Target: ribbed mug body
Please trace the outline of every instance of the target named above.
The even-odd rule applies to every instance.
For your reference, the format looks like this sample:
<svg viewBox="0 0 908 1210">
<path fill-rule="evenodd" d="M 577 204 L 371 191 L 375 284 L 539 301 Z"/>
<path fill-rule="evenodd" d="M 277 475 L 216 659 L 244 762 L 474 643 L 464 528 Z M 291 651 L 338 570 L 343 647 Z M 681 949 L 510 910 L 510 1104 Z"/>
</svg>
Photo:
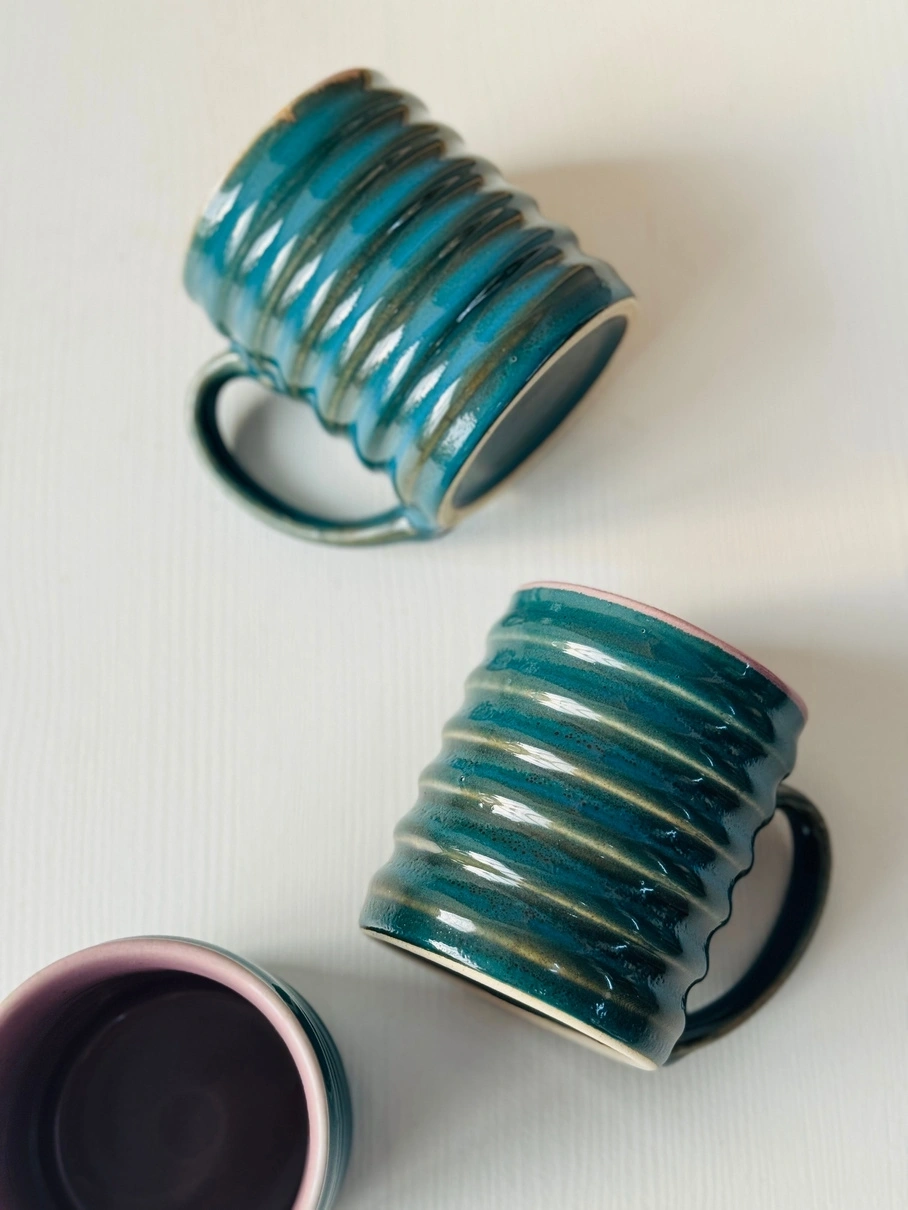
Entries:
<svg viewBox="0 0 908 1210">
<path fill-rule="evenodd" d="M 421 104 L 369 71 L 350 71 L 300 97 L 256 140 L 219 187 L 197 225 L 185 263 L 185 286 L 245 361 L 249 372 L 283 393 L 311 402 L 326 427 L 348 432 L 363 462 L 388 471 L 414 525 L 425 532 L 445 527 L 508 474 L 554 429 L 602 370 L 623 335 L 631 300 L 630 291 L 607 264 L 581 253 L 572 232 L 542 220 L 532 200 L 504 182 L 492 166 L 466 152 L 456 134 L 428 119 Z M 500 424 L 503 429 L 477 464 L 478 449 Z"/>
<path fill-rule="evenodd" d="M 684 1029 L 686 992 L 707 972 L 709 936 L 729 916 L 733 882 L 752 865 L 755 834 L 773 815 L 779 783 L 793 767 L 804 707 L 779 681 L 731 649 L 656 611 L 574 588 L 540 585 L 518 591 L 507 614 L 490 634 L 486 659 L 467 681 L 465 705 L 445 728 L 442 752 L 421 777 L 418 803 L 396 828 L 394 854 L 373 880 L 361 919 L 364 929 L 437 962 L 641 1067 L 662 1065 Z"/>
</svg>

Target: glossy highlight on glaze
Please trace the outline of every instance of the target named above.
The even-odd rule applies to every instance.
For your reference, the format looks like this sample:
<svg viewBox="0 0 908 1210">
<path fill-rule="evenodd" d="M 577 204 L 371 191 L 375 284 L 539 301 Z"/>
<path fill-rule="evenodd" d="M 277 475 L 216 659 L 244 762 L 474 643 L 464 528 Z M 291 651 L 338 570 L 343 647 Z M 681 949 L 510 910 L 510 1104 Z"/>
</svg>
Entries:
<svg viewBox="0 0 908 1210">
<path fill-rule="evenodd" d="M 197 225 L 183 270 L 186 288 L 230 341 L 230 352 L 204 370 L 192 390 L 197 432 L 210 464 L 262 517 L 310 539 L 348 543 L 428 536 L 443 531 L 502 481 L 552 432 L 600 374 L 623 336 L 632 305 L 631 293 L 610 266 L 581 252 L 571 231 L 542 219 L 532 200 L 508 185 L 491 165 L 467 153 L 456 134 L 429 119 L 421 103 L 369 70 L 334 76 L 287 107 L 246 152 L 215 193 Z M 245 473 L 227 449 L 217 428 L 216 397 L 227 379 L 245 374 L 312 406 L 327 429 L 349 434 L 363 463 L 389 472 L 401 501 L 400 509 L 355 525 L 309 516 L 276 499 Z"/>
<path fill-rule="evenodd" d="M 685 1030 L 687 990 L 707 972 L 709 936 L 729 917 L 733 883 L 752 864 L 754 837 L 775 811 L 780 783 L 792 769 L 804 716 L 797 702 L 782 686 L 734 651 L 650 611 L 569 586 L 536 585 L 518 591 L 507 614 L 490 633 L 486 659 L 467 681 L 465 705 L 444 729 L 442 752 L 421 776 L 418 803 L 396 828 L 394 854 L 372 881 L 360 921 L 366 932 L 429 959 L 639 1067 L 665 1064 Z M 814 808 L 792 790 L 783 792 L 792 827 L 809 857 L 804 895 L 795 887 L 786 936 L 785 921 L 766 960 L 765 985 L 751 989 L 752 1006 L 734 1005 L 734 1024 L 765 998 L 798 959 L 822 906 L 828 875 L 828 838 Z M 723 1032 L 728 1022 L 710 1021 L 708 1032 Z"/>
</svg>

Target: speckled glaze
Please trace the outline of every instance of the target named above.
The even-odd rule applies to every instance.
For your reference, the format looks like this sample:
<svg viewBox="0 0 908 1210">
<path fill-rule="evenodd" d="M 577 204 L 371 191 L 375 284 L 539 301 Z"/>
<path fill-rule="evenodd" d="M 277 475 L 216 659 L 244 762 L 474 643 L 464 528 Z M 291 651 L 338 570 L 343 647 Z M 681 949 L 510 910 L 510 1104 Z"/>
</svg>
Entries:
<svg viewBox="0 0 908 1210">
<path fill-rule="evenodd" d="M 744 1020 L 776 988 L 802 953 L 823 906 L 830 865 L 829 837 L 817 810 L 797 792 L 780 785 L 795 763 L 796 741 L 806 719 L 802 703 L 777 678 L 728 646 L 657 610 L 574 586 L 536 585 L 520 590 L 490 636 L 486 659 L 467 681 L 465 705 L 444 730 L 443 749 L 421 778 L 418 803 L 396 828 L 394 854 L 372 881 L 360 922 L 364 929 L 481 985 L 550 1024 L 637 1066 L 651 1069 Z M 777 924 L 751 971 L 721 1000 L 685 1017 L 687 990 L 707 973 L 709 936 L 729 917 L 731 888 L 752 863 L 754 838 L 778 806 L 789 815 L 796 853 L 791 883 Z"/>
<path fill-rule="evenodd" d="M 290 1210 L 328 1210 L 336 1198 L 347 1167 L 352 1137 L 352 1110 L 344 1068 L 332 1038 L 316 1012 L 294 988 L 256 966 L 220 948 L 197 941 L 167 937 L 138 937 L 107 942 L 65 957 L 35 974 L 0 1004 L 0 1204 L 4 1210 L 31 1210 L 60 1204 L 52 1194 L 38 1157 L 38 1106 L 53 1083 L 55 1069 L 72 1036 L 88 1036 L 92 1019 L 91 997 L 111 981 L 142 973 L 179 972 L 201 976 L 236 991 L 258 1009 L 281 1036 L 300 1074 L 308 1119 L 308 1149 L 302 1183 Z"/>
<path fill-rule="evenodd" d="M 212 197 L 194 232 L 185 265 L 185 287 L 230 341 L 230 350 L 205 367 L 190 392 L 196 431 L 205 456 L 218 475 L 265 519 L 305 538 L 349 544 L 428 536 L 444 531 L 519 465 L 547 437 L 602 371 L 622 337 L 632 306 L 631 292 L 608 265 L 581 252 L 571 231 L 543 220 L 531 200 L 506 183 L 492 166 L 466 152 L 454 132 L 429 120 L 421 103 L 370 71 L 356 70 L 333 77 L 288 106 L 242 157 Z M 360 523 L 342 523 L 308 515 L 280 501 L 248 476 L 228 451 L 217 427 L 216 396 L 228 378 L 247 375 L 312 406 L 328 430 L 347 432 L 366 466 L 387 470 L 400 497 L 400 508 Z M 541 408 L 539 383 L 545 374 L 552 406 Z M 485 443 L 508 416 L 495 448 Z M 487 466 L 473 464 L 484 444 Z"/>
</svg>

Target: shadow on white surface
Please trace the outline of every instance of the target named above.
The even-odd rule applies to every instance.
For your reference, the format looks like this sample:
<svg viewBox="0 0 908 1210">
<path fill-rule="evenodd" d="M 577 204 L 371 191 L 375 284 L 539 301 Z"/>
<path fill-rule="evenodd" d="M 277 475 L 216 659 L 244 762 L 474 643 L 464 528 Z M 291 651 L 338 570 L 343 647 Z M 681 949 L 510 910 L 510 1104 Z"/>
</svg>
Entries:
<svg viewBox="0 0 908 1210">
<path fill-rule="evenodd" d="M 886 917 L 884 904 L 904 887 L 900 874 L 906 831 L 908 788 L 904 757 L 905 720 L 908 716 L 908 670 L 894 644 L 891 659 L 860 653 L 860 647 L 870 641 L 888 643 L 891 621 L 882 610 L 874 628 L 867 621 L 873 613 L 871 592 L 865 593 L 865 618 L 851 617 L 854 651 L 791 649 L 749 640 L 739 621 L 735 633 L 753 656 L 778 672 L 804 696 L 810 714 L 799 744 L 799 761 L 789 781 L 815 801 L 829 827 L 832 845 L 832 874 L 827 908 L 818 936 L 807 953 L 808 966 L 816 943 L 836 945 L 842 954 L 857 945 L 866 961 L 881 942 L 878 922 Z M 817 631 L 831 624 L 837 627 L 835 605 L 828 605 L 825 618 L 813 611 Z"/>
<path fill-rule="evenodd" d="M 708 159 L 572 164 L 510 174 L 516 185 L 537 199 L 544 216 L 573 228 L 584 250 L 611 263 L 637 295 L 640 310 L 613 362 L 524 476 L 519 475 L 491 505 L 500 516 L 471 526 L 477 541 L 497 541 L 504 526 L 514 541 L 563 532 L 568 509 L 573 535 L 600 528 L 607 494 L 636 516 L 656 524 L 698 508 L 704 489 L 714 496 L 724 476 L 742 492 L 778 460 L 780 433 L 789 449 L 808 437 L 798 429 L 815 415 L 815 401 L 801 383 L 801 367 L 810 362 L 830 330 L 830 290 L 807 240 L 792 241 L 785 223 L 796 204 L 789 182 L 751 160 L 717 156 Z"/>
</svg>

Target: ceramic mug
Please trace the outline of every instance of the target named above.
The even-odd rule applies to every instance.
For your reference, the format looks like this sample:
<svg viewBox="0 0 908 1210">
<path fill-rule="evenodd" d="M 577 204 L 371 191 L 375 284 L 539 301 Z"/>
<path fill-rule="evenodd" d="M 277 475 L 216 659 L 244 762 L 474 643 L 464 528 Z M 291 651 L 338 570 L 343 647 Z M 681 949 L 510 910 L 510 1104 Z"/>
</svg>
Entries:
<svg viewBox="0 0 908 1210">
<path fill-rule="evenodd" d="M 806 719 L 805 705 L 776 676 L 732 647 L 659 610 L 601 592 L 568 585 L 538 584 L 521 589 L 490 636 L 486 659 L 467 681 L 465 706 L 445 728 L 442 753 L 422 775 L 417 806 L 398 824 L 393 856 L 373 879 L 360 920 L 365 931 L 472 981 L 563 1032 L 641 1068 L 651 1069 L 732 1028 L 763 1003 L 799 959 L 822 910 L 830 868 L 829 835 L 814 805 L 780 783 L 794 766 L 796 741 Z M 707 973 L 710 935 L 730 916 L 733 883 L 751 867 L 755 836 L 778 808 L 788 817 L 794 841 L 791 879 L 777 922 L 753 966 L 730 992 L 700 1010 L 685 1014 L 687 991 Z"/>
<path fill-rule="evenodd" d="M 633 304 L 631 292 L 610 266 L 581 252 L 571 231 L 542 219 L 533 201 L 506 183 L 491 165 L 467 153 L 455 133 L 429 120 L 421 103 L 365 69 L 334 76 L 287 107 L 257 139 L 219 186 L 195 228 L 183 272 L 186 288 L 230 342 L 229 350 L 204 367 L 189 393 L 195 430 L 205 458 L 223 482 L 268 522 L 313 541 L 356 544 L 429 536 L 445 531 L 509 475 L 553 432 L 603 370 L 624 334 Z M 362 462 L 390 474 L 401 504 L 389 512 L 354 523 L 305 513 L 274 496 L 245 471 L 230 452 L 218 427 L 217 401 L 224 383 L 245 375 L 312 406 L 327 430 L 348 433 Z"/>
<path fill-rule="evenodd" d="M 174 938 L 146 937 L 107 942 L 61 959 L 32 977 L 0 1004 L 0 1205 L 6 1210 L 202 1210 L 328 1210 L 343 1179 L 350 1145 L 351 1111 L 344 1069 L 330 1036 L 315 1012 L 293 988 L 245 961 L 207 944 Z"/>
</svg>

